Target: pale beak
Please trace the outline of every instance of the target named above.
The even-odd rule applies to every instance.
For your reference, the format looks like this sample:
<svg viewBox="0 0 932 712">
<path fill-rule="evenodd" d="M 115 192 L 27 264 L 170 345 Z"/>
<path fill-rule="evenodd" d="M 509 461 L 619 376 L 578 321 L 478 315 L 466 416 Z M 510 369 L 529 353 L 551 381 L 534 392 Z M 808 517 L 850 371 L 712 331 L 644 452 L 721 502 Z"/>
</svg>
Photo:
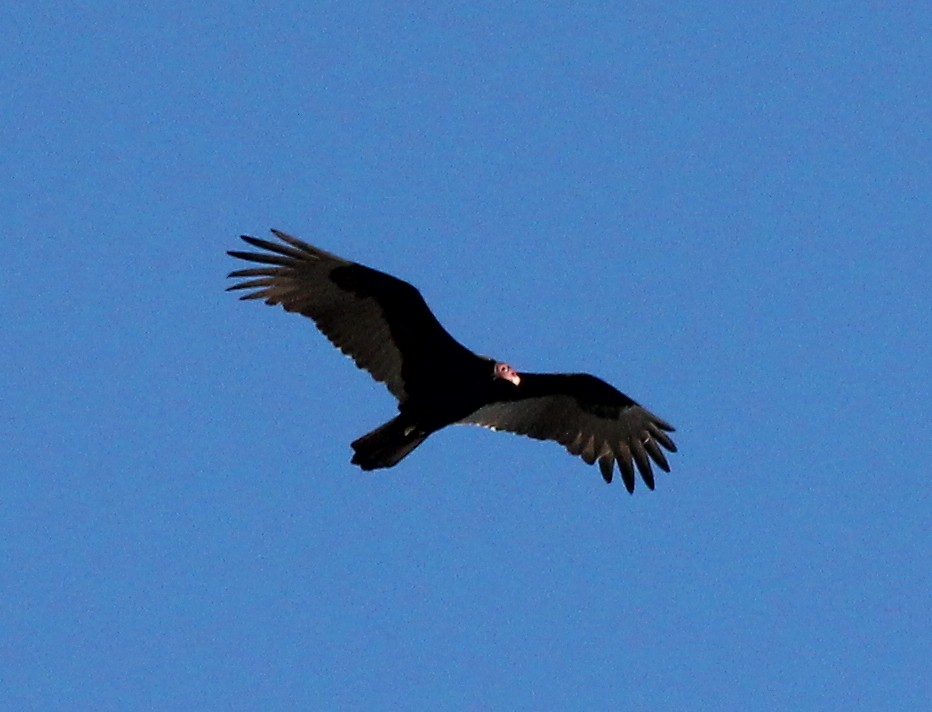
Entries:
<svg viewBox="0 0 932 712">
<path fill-rule="evenodd" d="M 495 365 L 493 372 L 493 377 L 508 381 L 517 387 L 520 383 L 521 379 L 518 373 L 509 365 L 503 362 L 500 362 Z"/>
</svg>

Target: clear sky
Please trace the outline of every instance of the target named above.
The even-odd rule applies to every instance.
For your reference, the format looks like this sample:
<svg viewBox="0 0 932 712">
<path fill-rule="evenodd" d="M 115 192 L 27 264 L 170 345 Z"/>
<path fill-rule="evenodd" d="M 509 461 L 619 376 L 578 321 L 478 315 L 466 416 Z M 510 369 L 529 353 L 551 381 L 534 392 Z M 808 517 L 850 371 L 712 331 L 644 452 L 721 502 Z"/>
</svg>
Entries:
<svg viewBox="0 0 932 712">
<path fill-rule="evenodd" d="M 706 3 L 223 3 L 23 2 L 0 8 L 0 200 L 4 295 L 0 303 L 0 710 L 926 710 L 932 697 L 932 496 L 932 7 L 927 3 Z M 463 344 L 529 371 L 590 371 L 606 379 L 678 427 L 672 473 L 631 495 L 555 445 L 461 426 L 438 433 L 394 470 L 364 473 L 349 464 L 349 442 L 394 414 L 394 399 L 325 341 L 308 320 L 224 293 L 239 233 L 266 235 L 270 226 L 410 280 Z"/>
</svg>

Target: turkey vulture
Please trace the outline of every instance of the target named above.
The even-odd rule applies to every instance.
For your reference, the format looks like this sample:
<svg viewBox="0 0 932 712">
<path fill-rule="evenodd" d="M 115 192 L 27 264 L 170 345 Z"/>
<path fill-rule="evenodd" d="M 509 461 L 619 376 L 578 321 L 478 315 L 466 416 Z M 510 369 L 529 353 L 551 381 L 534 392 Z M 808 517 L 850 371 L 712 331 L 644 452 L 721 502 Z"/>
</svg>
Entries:
<svg viewBox="0 0 932 712">
<path fill-rule="evenodd" d="M 250 290 L 240 299 L 258 299 L 311 318 L 332 343 L 388 388 L 398 401 L 399 415 L 353 442 L 353 463 L 365 470 L 393 467 L 435 431 L 452 424 L 471 424 L 557 442 L 590 465 L 598 461 L 604 481 L 611 483 L 616 461 L 627 491 L 634 492 L 636 467 L 649 490 L 655 488 L 651 460 L 666 472 L 670 469 L 662 448 L 675 453 L 676 447 L 667 433 L 675 429 L 603 380 L 588 374 L 551 374 L 519 373 L 506 363 L 475 354 L 455 340 L 439 322 L 415 287 L 393 276 L 335 256 L 278 230 L 271 230 L 281 243 L 243 235 L 242 240 L 264 252 L 228 251 L 230 256 L 262 265 L 230 272 L 229 277 L 241 279 L 227 290 Z"/>
</svg>

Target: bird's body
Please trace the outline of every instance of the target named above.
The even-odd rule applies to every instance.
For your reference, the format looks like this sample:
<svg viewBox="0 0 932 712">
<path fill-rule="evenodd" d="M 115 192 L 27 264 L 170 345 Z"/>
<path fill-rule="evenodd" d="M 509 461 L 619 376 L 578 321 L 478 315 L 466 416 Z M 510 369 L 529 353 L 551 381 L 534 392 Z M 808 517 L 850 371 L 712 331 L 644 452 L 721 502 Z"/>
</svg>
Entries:
<svg viewBox="0 0 932 712">
<path fill-rule="evenodd" d="M 281 244 L 243 235 L 241 239 L 265 252 L 230 251 L 231 256 L 264 265 L 232 272 L 229 277 L 244 279 L 228 289 L 249 289 L 242 299 L 259 299 L 311 318 L 330 341 L 390 390 L 398 400 L 399 415 L 352 443 L 354 463 L 367 470 L 394 466 L 435 431 L 452 424 L 472 424 L 558 442 L 590 464 L 598 461 L 605 481 L 611 482 L 616 460 L 627 490 L 633 491 L 635 464 L 648 488 L 655 486 L 650 460 L 666 471 L 670 470 L 660 445 L 673 453 L 677 449 L 667 434 L 674 429 L 606 382 L 590 374 L 551 374 L 519 373 L 503 362 L 477 355 L 456 341 L 437 320 L 416 288 L 390 275 L 338 257 L 273 229 Z"/>
</svg>

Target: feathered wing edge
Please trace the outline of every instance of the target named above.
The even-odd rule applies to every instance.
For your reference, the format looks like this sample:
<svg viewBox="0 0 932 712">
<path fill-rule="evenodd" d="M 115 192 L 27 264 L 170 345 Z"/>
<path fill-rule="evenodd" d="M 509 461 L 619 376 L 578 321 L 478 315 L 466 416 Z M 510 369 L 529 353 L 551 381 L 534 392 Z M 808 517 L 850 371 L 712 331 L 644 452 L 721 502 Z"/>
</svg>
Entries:
<svg viewBox="0 0 932 712">
<path fill-rule="evenodd" d="M 369 372 L 375 380 L 383 382 L 400 401 L 406 397 L 401 371 L 402 357 L 392 340 L 389 326 L 380 304 L 374 299 L 362 298 L 342 288 L 331 279 L 332 271 L 341 268 L 355 268 L 368 272 L 374 271 L 310 245 L 290 235 L 273 229 L 272 233 L 283 242 L 277 243 L 243 234 L 240 239 L 265 252 L 227 251 L 230 256 L 263 266 L 233 270 L 227 277 L 243 280 L 228 287 L 227 291 L 252 290 L 241 296 L 242 300 L 260 299 L 271 305 L 280 305 L 287 311 L 299 313 L 312 319 L 331 343 L 353 359 L 357 366 Z M 399 284 L 399 291 L 416 290 L 400 280 L 378 273 L 383 280 L 393 280 Z"/>
<path fill-rule="evenodd" d="M 667 433 L 676 431 L 671 425 L 638 404 L 622 406 L 618 419 L 611 419 L 597 416 L 582 409 L 572 396 L 554 395 L 521 400 L 498 402 L 484 406 L 460 422 L 514 433 L 541 440 L 551 440 L 560 443 L 572 454 L 581 457 L 588 465 L 598 463 L 603 479 L 608 483 L 612 482 L 616 462 L 623 482 L 628 492 L 633 493 L 635 486 L 635 467 L 648 488 L 653 491 L 655 482 L 651 461 L 667 473 L 671 469 L 661 447 L 670 452 L 677 452 L 676 446 Z"/>
<path fill-rule="evenodd" d="M 311 318 L 326 337 L 376 380 L 384 383 L 402 404 L 413 395 L 411 389 L 423 391 L 432 380 L 450 375 L 451 366 L 476 357 L 447 332 L 414 286 L 391 275 L 333 255 L 277 230 L 272 230 L 283 244 L 242 235 L 245 242 L 266 252 L 229 251 L 230 256 L 263 265 L 231 272 L 229 276 L 243 280 L 227 290 L 252 290 L 241 299 L 258 299 Z"/>
</svg>

